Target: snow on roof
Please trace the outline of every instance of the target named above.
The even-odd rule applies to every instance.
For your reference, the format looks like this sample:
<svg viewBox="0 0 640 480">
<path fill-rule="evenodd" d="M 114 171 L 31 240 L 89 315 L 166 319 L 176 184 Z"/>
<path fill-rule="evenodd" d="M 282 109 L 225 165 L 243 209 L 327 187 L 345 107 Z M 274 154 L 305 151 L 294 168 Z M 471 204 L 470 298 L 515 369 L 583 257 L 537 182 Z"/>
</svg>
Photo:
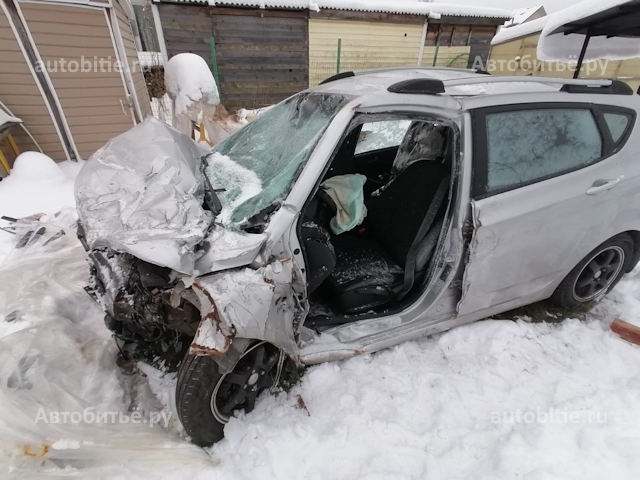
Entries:
<svg viewBox="0 0 640 480">
<path fill-rule="evenodd" d="M 511 13 L 504 9 L 432 2 L 426 2 L 411 0 L 401 0 L 397 1 L 391 0 L 170 0 L 182 3 L 203 3 L 212 6 L 235 6 L 265 8 L 279 8 L 308 9 L 314 11 L 318 11 L 322 9 L 332 9 L 371 12 L 438 16 L 452 16 L 477 17 L 507 19 L 511 17 Z M 167 0 L 157 0 L 162 2 Z"/>
<path fill-rule="evenodd" d="M 556 30 L 566 24 L 576 22 L 601 12 L 623 5 L 638 2 L 635 0 L 586 0 L 558 12 L 518 25 L 501 28 L 491 41 L 491 45 L 499 45 L 520 38 L 540 34 L 537 50 L 538 59 L 548 61 L 575 61 L 580 53 L 585 38 L 583 34 L 551 34 Z M 611 60 L 616 60 L 640 57 L 640 39 L 633 38 L 594 36 L 590 41 L 583 61 L 589 61 L 605 58 Z"/>
<path fill-rule="evenodd" d="M 512 10 L 512 19 L 504 25 L 508 26 L 512 26 L 521 24 L 527 21 L 527 19 L 544 7 L 542 6 L 532 6 L 534 7 L 529 7 Z"/>
<path fill-rule="evenodd" d="M 611 10 L 616 11 L 616 7 L 633 3 L 638 11 L 638 2 L 634 0 L 587 0 L 548 16 L 548 20 L 545 24 L 538 43 L 537 54 L 539 59 L 549 61 L 568 61 L 575 60 L 580 52 L 585 40 L 585 35 L 581 33 L 574 33 L 566 35 L 562 33 L 552 34 L 558 29 L 567 24 L 575 23 L 604 11 Z M 585 54 L 584 61 L 590 61 L 600 59 L 619 60 L 640 57 L 640 37 L 610 37 L 601 35 L 591 37 Z"/>
<path fill-rule="evenodd" d="M 540 33 L 549 20 L 554 15 L 548 15 L 537 19 L 517 25 L 501 28 L 491 41 L 491 45 L 496 45 L 508 42 L 520 38 L 529 36 Z"/>
</svg>

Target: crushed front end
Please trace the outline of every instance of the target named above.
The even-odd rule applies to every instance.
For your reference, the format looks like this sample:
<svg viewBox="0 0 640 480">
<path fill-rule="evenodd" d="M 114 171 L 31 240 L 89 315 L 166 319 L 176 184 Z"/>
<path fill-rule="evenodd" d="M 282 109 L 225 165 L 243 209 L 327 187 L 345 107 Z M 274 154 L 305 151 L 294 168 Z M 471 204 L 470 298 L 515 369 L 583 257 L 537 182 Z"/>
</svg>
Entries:
<svg viewBox="0 0 640 480">
<path fill-rule="evenodd" d="M 170 269 L 145 262 L 129 254 L 116 252 L 108 248 L 88 250 L 90 262 L 89 282 L 85 290 L 105 310 L 105 325 L 119 341 L 120 348 L 125 357 L 143 361 L 155 365 L 161 365 L 170 370 L 174 370 L 186 353 L 200 323 L 200 313 L 196 305 L 181 297 L 178 306 L 172 306 L 171 301 L 172 292 L 178 281 Z M 83 231 L 81 226 L 78 232 L 79 238 L 83 241 Z"/>
</svg>

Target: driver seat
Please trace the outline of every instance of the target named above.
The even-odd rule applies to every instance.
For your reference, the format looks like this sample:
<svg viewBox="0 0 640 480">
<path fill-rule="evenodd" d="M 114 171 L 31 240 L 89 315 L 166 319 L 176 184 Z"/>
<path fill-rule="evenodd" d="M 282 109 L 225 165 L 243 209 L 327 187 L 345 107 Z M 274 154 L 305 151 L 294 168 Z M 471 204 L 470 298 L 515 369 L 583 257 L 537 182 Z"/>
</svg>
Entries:
<svg viewBox="0 0 640 480">
<path fill-rule="evenodd" d="M 367 203 L 366 235 L 346 233 L 331 238 L 336 252 L 336 265 L 324 284 L 342 313 L 359 313 L 388 305 L 399 295 L 406 294 L 413 284 L 413 280 L 425 270 L 437 241 L 439 231 L 437 217 L 442 215 L 448 190 L 450 170 L 439 162 L 426 160 L 412 163 L 402 172 L 379 195 L 371 197 Z"/>
</svg>

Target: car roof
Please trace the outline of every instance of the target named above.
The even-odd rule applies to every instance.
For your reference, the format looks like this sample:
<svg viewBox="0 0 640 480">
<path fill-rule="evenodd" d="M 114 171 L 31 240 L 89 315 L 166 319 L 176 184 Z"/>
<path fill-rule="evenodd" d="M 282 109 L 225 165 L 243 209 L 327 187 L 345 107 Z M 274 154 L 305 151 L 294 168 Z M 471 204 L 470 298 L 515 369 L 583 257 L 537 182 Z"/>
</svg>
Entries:
<svg viewBox="0 0 640 480">
<path fill-rule="evenodd" d="M 392 95 L 410 95 L 415 101 L 418 96 L 423 98 L 420 102 L 454 110 L 466 110 L 475 106 L 486 105 L 495 99 L 497 104 L 504 103 L 496 97 L 506 98 L 505 94 L 510 97 L 527 96 L 531 99 L 531 94 L 553 94 L 557 101 L 584 101 L 586 95 L 593 101 L 593 94 L 608 93 L 619 93 L 614 95 L 598 95 L 599 100 L 609 103 L 610 97 L 627 98 L 634 92 L 622 82 L 603 79 L 588 79 L 576 80 L 551 77 L 537 77 L 521 76 L 517 77 L 493 76 L 469 69 L 412 67 L 354 72 L 344 72 L 328 79 L 320 85 L 311 89 L 317 92 L 343 94 L 356 96 L 360 102 L 371 105 L 384 100 L 389 101 Z M 436 85 L 441 82 L 444 92 L 422 93 L 389 93 L 389 87 L 408 80 L 430 82 Z M 632 103 L 637 104 L 638 95 L 633 95 Z"/>
</svg>

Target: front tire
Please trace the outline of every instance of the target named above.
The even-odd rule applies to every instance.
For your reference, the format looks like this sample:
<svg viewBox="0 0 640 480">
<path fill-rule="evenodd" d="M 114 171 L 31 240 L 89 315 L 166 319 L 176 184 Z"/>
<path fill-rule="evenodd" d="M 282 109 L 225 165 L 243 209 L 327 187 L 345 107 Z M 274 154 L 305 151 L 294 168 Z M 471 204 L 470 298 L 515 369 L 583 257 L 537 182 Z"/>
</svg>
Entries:
<svg viewBox="0 0 640 480">
<path fill-rule="evenodd" d="M 191 441 L 199 446 L 206 447 L 221 440 L 224 436 L 224 426 L 235 411 L 243 410 L 247 413 L 254 409 L 257 396 L 277 383 L 285 357 L 278 348 L 266 342 L 256 342 L 248 347 L 230 372 L 226 374 L 220 373 L 218 364 L 212 357 L 202 356 L 186 355 L 179 369 L 176 391 L 176 403 L 178 415 L 187 434 L 191 437 Z"/>
<path fill-rule="evenodd" d="M 633 240 L 628 234 L 624 233 L 612 238 L 600 245 L 586 256 L 567 276 L 557 288 L 550 300 L 561 307 L 574 307 L 585 304 L 606 294 L 614 288 L 631 265 L 634 246 Z"/>
</svg>

